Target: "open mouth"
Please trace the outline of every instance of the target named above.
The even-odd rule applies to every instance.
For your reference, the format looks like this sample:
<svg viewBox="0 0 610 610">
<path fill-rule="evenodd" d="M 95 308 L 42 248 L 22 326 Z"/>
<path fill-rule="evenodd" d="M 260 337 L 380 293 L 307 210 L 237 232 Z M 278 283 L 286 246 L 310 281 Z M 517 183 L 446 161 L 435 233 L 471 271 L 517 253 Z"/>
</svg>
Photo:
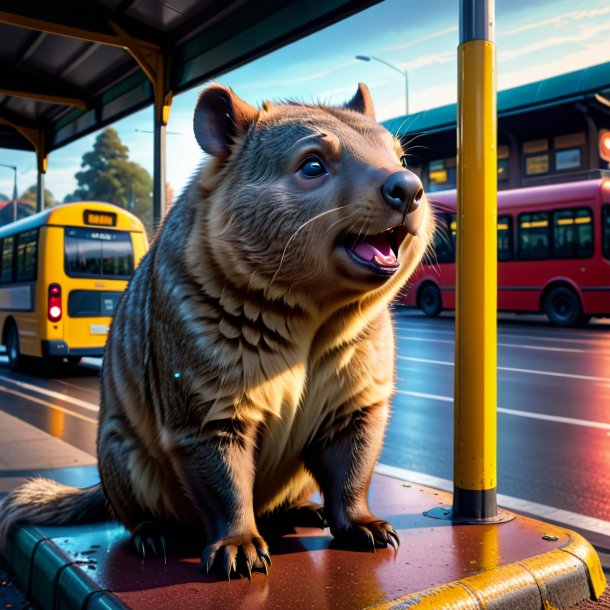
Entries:
<svg viewBox="0 0 610 610">
<path fill-rule="evenodd" d="M 377 274 L 386 275 L 392 275 L 399 267 L 398 254 L 399 248 L 407 234 L 406 228 L 400 224 L 376 234 L 361 236 L 349 233 L 344 240 L 344 246 L 353 261 Z"/>
</svg>

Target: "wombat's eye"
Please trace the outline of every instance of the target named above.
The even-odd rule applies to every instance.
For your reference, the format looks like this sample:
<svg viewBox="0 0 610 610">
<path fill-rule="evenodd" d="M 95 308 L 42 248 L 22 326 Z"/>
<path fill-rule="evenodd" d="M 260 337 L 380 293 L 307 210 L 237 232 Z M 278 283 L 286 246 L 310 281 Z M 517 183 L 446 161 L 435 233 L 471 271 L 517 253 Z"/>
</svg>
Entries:
<svg viewBox="0 0 610 610">
<path fill-rule="evenodd" d="M 406 168 L 408 167 L 407 156 L 408 155 L 403 155 L 400 157 L 400 161 L 403 167 Z"/>
<path fill-rule="evenodd" d="M 318 156 L 311 155 L 306 157 L 299 167 L 298 171 L 306 178 L 316 178 L 324 175 L 328 173 L 328 171 L 323 161 Z"/>
</svg>

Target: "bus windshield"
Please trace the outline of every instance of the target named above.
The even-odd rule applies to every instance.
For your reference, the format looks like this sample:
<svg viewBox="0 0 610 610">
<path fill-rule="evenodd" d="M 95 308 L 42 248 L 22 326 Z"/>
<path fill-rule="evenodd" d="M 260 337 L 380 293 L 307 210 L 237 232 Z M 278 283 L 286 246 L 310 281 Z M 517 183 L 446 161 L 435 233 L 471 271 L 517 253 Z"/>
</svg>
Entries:
<svg viewBox="0 0 610 610">
<path fill-rule="evenodd" d="M 65 271 L 68 276 L 77 277 L 106 278 L 129 278 L 133 272 L 134 264 L 133 250 L 129 233 L 120 231 L 67 227 L 65 231 Z"/>
</svg>

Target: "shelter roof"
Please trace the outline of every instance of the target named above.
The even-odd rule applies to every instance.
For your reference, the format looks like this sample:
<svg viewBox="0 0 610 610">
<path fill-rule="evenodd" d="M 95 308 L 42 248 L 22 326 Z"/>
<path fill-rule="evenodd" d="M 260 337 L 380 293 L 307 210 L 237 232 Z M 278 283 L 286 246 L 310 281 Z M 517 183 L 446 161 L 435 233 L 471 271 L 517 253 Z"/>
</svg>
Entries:
<svg viewBox="0 0 610 610">
<path fill-rule="evenodd" d="M 521 86 L 499 91 L 497 97 L 498 119 L 511 115 L 587 99 L 594 99 L 596 94 L 606 92 L 606 99 L 610 90 L 610 61 Z M 384 126 L 393 134 L 402 135 L 421 133 L 432 133 L 456 128 L 457 114 L 457 104 L 454 103 L 405 116 L 397 117 L 384 122 Z"/>
<path fill-rule="evenodd" d="M 320 2 L 273 0 L 65 0 L 2 0 L 0 17 L 0 147 L 29 150 L 40 147 L 47 153 L 153 103 L 154 93 L 153 85 L 176 94 L 379 2 L 375 0 L 327 0 Z"/>
</svg>

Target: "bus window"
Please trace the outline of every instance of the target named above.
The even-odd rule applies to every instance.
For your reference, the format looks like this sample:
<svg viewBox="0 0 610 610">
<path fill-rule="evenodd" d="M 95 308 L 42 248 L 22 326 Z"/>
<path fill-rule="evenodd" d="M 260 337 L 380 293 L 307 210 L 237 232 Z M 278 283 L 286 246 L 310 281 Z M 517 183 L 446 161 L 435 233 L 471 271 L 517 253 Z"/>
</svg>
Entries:
<svg viewBox="0 0 610 610">
<path fill-rule="evenodd" d="M 519 215 L 519 258 L 523 260 L 541 260 L 549 257 L 549 217 L 548 213 L 542 212 L 536 213 L 528 213 Z"/>
<path fill-rule="evenodd" d="M 602 244 L 603 254 L 604 258 L 610 260 L 610 205 L 604 205 L 602 213 L 603 218 L 602 223 Z"/>
<path fill-rule="evenodd" d="M 559 259 L 592 257 L 593 253 L 593 232 L 592 211 L 588 208 L 581 208 L 577 209 L 569 209 L 553 212 L 553 257 Z"/>
<path fill-rule="evenodd" d="M 119 231 L 77 228 L 65 228 L 65 270 L 67 275 L 74 277 L 100 277 L 121 279 L 128 279 L 132 274 L 134 267 L 134 260 L 131 239 L 128 233 Z"/>
<path fill-rule="evenodd" d="M 451 239 L 449 232 L 450 221 L 448 215 L 444 213 L 437 213 L 436 222 L 436 228 L 434 236 L 434 248 L 438 264 L 439 263 L 451 263 L 455 261 L 454 240 Z"/>
<path fill-rule="evenodd" d="M 38 230 L 34 229 L 17 235 L 16 266 L 16 282 L 27 281 L 36 281 L 36 268 L 38 241 Z"/>
<path fill-rule="evenodd" d="M 512 230 L 512 219 L 508 216 L 500 216 L 498 219 L 498 262 L 513 260 Z"/>
<path fill-rule="evenodd" d="M 7 283 L 12 281 L 13 277 L 13 251 L 14 239 L 11 235 L 10 237 L 5 237 L 2 241 L 1 259 L 0 278 L 0 283 Z"/>
</svg>

